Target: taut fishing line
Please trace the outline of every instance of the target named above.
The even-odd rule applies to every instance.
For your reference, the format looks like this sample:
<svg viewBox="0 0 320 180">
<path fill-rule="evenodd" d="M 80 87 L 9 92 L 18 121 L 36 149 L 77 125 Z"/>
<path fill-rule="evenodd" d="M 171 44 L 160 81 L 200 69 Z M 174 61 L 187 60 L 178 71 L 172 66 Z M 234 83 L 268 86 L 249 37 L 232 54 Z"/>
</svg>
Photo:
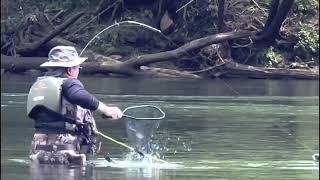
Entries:
<svg viewBox="0 0 320 180">
<path fill-rule="evenodd" d="M 118 27 L 118 26 L 126 24 L 130 24 L 136 26 L 140 26 L 148 29 L 154 31 L 158 32 L 162 34 L 161 31 L 153 27 L 139 22 L 133 21 L 123 21 L 119 22 L 115 22 L 114 24 L 107 27 L 102 30 L 93 37 L 86 45 L 81 52 L 79 56 L 83 55 L 82 54 L 88 46 L 92 43 L 94 39 L 98 37 L 99 35 L 108 30 L 114 27 Z"/>
</svg>

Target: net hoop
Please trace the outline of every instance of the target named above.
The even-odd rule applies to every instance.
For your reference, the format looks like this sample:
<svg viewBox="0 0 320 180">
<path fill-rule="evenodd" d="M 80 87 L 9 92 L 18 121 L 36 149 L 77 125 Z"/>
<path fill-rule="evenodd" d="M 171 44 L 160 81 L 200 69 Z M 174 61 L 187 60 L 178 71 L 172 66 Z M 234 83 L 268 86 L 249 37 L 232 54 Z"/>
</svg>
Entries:
<svg viewBox="0 0 320 180">
<path fill-rule="evenodd" d="M 137 120 L 160 120 L 164 118 L 165 118 L 165 114 L 159 107 L 152 105 L 138 105 L 136 106 L 132 106 L 128 107 L 123 110 L 123 116 L 129 118 Z M 132 109 L 139 108 L 143 108 L 146 107 L 151 107 L 156 109 L 160 111 L 159 112 L 163 115 L 159 117 L 144 117 L 146 118 L 142 117 L 140 118 L 125 114 L 126 111 Z"/>
</svg>

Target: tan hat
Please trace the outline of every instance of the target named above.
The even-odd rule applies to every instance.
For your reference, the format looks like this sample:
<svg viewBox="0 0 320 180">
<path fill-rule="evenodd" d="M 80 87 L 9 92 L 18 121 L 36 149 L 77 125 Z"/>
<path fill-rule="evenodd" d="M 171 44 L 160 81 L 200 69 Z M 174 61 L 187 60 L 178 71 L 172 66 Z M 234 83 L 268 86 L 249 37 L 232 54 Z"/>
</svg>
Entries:
<svg viewBox="0 0 320 180">
<path fill-rule="evenodd" d="M 49 53 L 48 56 L 48 61 L 40 65 L 40 67 L 71 67 L 79 65 L 84 62 L 87 58 L 88 57 L 79 57 L 79 56 L 75 48 L 71 46 L 57 46 L 53 48 L 52 48 Z"/>
</svg>

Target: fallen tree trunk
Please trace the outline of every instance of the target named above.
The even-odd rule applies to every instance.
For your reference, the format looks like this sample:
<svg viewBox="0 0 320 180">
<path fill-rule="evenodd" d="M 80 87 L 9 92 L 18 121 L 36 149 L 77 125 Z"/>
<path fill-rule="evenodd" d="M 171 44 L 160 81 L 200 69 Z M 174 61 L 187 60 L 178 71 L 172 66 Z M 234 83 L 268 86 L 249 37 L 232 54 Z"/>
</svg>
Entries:
<svg viewBox="0 0 320 180">
<path fill-rule="evenodd" d="M 226 62 L 221 65 L 217 66 L 210 69 L 210 74 L 215 77 L 242 77 L 246 78 L 267 79 L 290 79 L 288 78 L 295 79 L 319 79 L 319 74 L 318 70 L 306 69 L 300 69 L 278 68 L 273 68 L 257 67 L 246 65 L 241 64 L 231 61 L 230 62 Z"/>
<path fill-rule="evenodd" d="M 84 14 L 84 12 L 79 12 L 70 18 L 50 32 L 44 37 L 33 43 L 21 43 L 21 45 L 15 49 L 18 54 L 20 53 L 23 53 L 32 51 L 38 48 L 43 44 L 44 44 L 49 41 L 64 30 L 69 26 L 72 24 Z"/>
<path fill-rule="evenodd" d="M 140 76 L 144 74 L 141 71 L 141 66 L 146 66 L 153 63 L 164 61 L 170 61 L 177 60 L 182 57 L 188 55 L 191 51 L 196 50 L 209 45 L 212 44 L 223 42 L 228 40 L 242 38 L 250 36 L 252 32 L 246 31 L 240 31 L 236 32 L 232 32 L 220 33 L 202 38 L 191 41 L 176 49 L 168 51 L 158 53 L 142 55 L 141 56 L 133 57 L 126 61 L 122 63 L 118 62 L 119 63 L 110 63 L 110 58 L 100 55 L 93 55 L 91 61 L 97 61 L 97 56 L 99 56 L 100 61 L 106 61 L 105 62 L 86 63 L 82 66 L 87 66 L 91 71 L 94 69 L 99 72 L 104 71 L 104 73 L 109 73 L 107 72 L 114 73 L 123 74 L 129 76 Z M 24 69 L 20 64 L 15 67 L 17 69 Z M 28 58 L 24 61 L 32 61 L 32 58 Z M 40 63 L 36 64 L 40 66 Z M 171 74 L 177 74 L 176 72 Z M 14 62 L 19 62 L 18 60 Z M 147 71 L 150 73 L 151 71 Z"/>
<path fill-rule="evenodd" d="M 249 66 L 236 63 L 237 62 L 230 61 L 218 66 L 210 68 L 206 71 L 192 72 L 172 70 L 173 69 L 154 68 L 143 66 L 141 66 L 140 70 L 134 74 L 138 76 L 155 77 L 172 77 L 195 78 L 202 78 L 198 74 L 206 72 L 210 73 L 212 77 L 245 77 L 249 78 L 270 79 L 286 79 L 290 78 L 297 79 L 319 79 L 319 72 L 305 69 L 297 69 L 275 68 L 268 68 Z M 22 57 L 18 58 L 9 56 L 1 55 L 1 67 L 6 71 L 18 72 L 22 72 L 31 69 L 35 69 L 43 71 L 46 69 L 40 67 L 40 65 L 48 59 L 44 57 Z M 119 74 L 120 70 L 126 72 L 126 70 L 122 68 L 121 63 L 116 61 L 111 63 L 107 61 L 86 62 L 83 64 L 84 68 L 81 71 L 82 74 L 93 74 L 97 73 L 106 74 L 114 73 Z M 128 76 L 132 75 L 132 73 L 120 73 L 120 74 Z"/>
<path fill-rule="evenodd" d="M 245 31 L 239 31 L 237 32 L 229 32 L 217 34 L 194 40 L 176 49 L 159 53 L 149 54 L 133 57 L 128 60 L 123 62 L 115 60 L 105 56 L 90 52 L 85 53 L 90 59 L 83 64 L 82 74 L 92 74 L 97 73 L 108 74 L 113 73 L 127 76 L 166 77 L 175 77 L 198 78 L 202 77 L 191 72 L 182 72 L 177 70 L 156 68 L 147 67 L 148 64 L 164 61 L 175 61 L 191 52 L 209 45 L 223 42 L 229 40 L 247 37 L 251 36 L 251 32 Z M 318 79 L 320 73 L 306 70 L 302 70 L 278 68 L 263 68 L 244 65 L 231 61 L 210 69 L 210 72 L 213 77 L 239 77 L 239 76 L 251 78 L 288 78 L 311 79 Z M 1 55 L 1 66 L 7 71 L 21 72 L 30 69 L 38 69 L 42 70 L 44 69 L 39 67 L 41 63 L 45 62 L 48 58 L 31 58 L 25 57 L 17 58 L 9 56 Z"/>
<path fill-rule="evenodd" d="M 246 31 L 236 31 L 234 32 L 219 33 L 217 34 L 208 36 L 203 38 L 197 39 L 185 44 L 182 46 L 176 49 L 168 51 L 152 54 L 143 55 L 135 57 L 132 58 L 124 62 L 123 66 L 129 66 L 137 68 L 141 66 L 144 66 L 152 63 L 171 60 L 176 60 L 184 56 L 189 55 L 190 52 L 204 47 L 213 44 L 215 44 L 234 39 L 236 39 L 248 37 L 252 35 L 252 32 Z"/>
<path fill-rule="evenodd" d="M 133 74 L 132 69 L 128 68 L 127 70 L 120 66 L 123 63 L 104 56 L 104 61 L 100 59 L 99 60 L 95 59 L 90 59 L 82 64 L 83 68 L 81 70 L 81 74 L 96 74 L 98 73 L 107 75 L 110 74 L 118 74 L 127 76 L 131 76 Z M 21 73 L 31 69 L 33 69 L 42 71 L 46 71 L 46 69 L 39 66 L 46 61 L 47 61 L 47 57 L 18 57 L 8 56 L 1 54 L 1 67 L 5 72 L 9 71 L 10 72 Z M 137 76 L 156 77 L 172 77 L 195 78 L 202 78 L 199 76 L 191 73 L 178 71 L 176 70 L 158 68 L 154 68 L 142 66 L 140 71 L 133 73 Z"/>
<path fill-rule="evenodd" d="M 40 68 L 40 64 L 41 64 L 47 60 L 47 58 L 41 57 L 18 57 L 8 56 L 1 54 L 1 68 L 5 70 L 3 71 L 15 72 L 19 73 L 31 69 L 35 69 L 44 71 L 46 69 Z"/>
</svg>

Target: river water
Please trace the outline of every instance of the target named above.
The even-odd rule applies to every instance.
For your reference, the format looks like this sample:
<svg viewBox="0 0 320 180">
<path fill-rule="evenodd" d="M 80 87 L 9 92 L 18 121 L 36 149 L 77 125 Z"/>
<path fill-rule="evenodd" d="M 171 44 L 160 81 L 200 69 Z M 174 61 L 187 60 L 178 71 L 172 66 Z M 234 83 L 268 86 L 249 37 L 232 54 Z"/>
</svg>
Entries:
<svg viewBox="0 0 320 180">
<path fill-rule="evenodd" d="M 319 164 L 312 160 L 312 155 L 319 152 L 319 81 L 277 80 L 254 80 L 240 79 L 214 80 L 140 79 L 85 77 L 80 78 L 88 90 L 107 103 L 119 106 L 123 108 L 133 105 L 148 104 L 159 106 L 166 114 L 166 118 L 162 121 L 154 137 L 154 141 L 159 148 L 157 151 L 163 159 L 172 164 L 163 164 L 159 162 L 152 164 L 129 163 L 123 159 L 129 150 L 105 139 L 102 148 L 103 152 L 98 155 L 95 165 L 90 165 L 85 168 L 61 166 L 33 166 L 28 159 L 29 146 L 33 131 L 31 119 L 26 118 L 26 101 L 27 93 L 35 78 L 31 76 L 13 75 L 1 77 L 1 179 L 9 180 L 44 179 L 57 179 L 71 180 L 82 179 L 107 180 L 111 179 L 132 180 L 146 179 L 150 180 L 215 179 L 246 179 L 282 180 L 287 179 L 319 179 Z M 122 142 L 127 142 L 124 121 L 110 121 L 95 115 L 99 130 Z M 109 156 L 117 163 L 108 163 L 104 159 L 105 155 Z"/>
</svg>

